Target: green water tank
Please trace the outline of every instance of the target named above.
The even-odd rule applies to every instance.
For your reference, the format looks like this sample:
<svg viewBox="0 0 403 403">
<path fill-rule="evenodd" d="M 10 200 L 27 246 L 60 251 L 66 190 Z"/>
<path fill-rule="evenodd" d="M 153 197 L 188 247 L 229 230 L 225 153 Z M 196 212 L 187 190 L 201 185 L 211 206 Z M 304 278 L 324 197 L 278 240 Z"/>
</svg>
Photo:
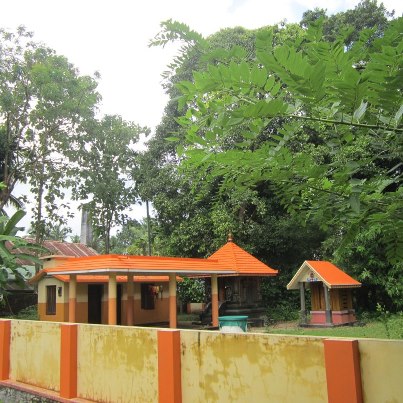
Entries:
<svg viewBox="0 0 403 403">
<path fill-rule="evenodd" d="M 247 324 L 248 316 L 223 316 L 219 317 L 219 328 L 221 332 L 228 333 L 239 333 L 246 332 L 247 330 Z"/>
</svg>

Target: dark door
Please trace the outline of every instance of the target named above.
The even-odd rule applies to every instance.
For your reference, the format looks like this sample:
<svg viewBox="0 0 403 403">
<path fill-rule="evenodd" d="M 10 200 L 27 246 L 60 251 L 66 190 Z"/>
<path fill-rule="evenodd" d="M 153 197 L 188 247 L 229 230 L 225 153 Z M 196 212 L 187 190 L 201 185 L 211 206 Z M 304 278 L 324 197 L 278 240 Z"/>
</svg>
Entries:
<svg viewBox="0 0 403 403">
<path fill-rule="evenodd" d="M 102 303 L 103 289 L 103 285 L 97 284 L 88 284 L 88 323 L 98 324 L 102 324 Z"/>
</svg>

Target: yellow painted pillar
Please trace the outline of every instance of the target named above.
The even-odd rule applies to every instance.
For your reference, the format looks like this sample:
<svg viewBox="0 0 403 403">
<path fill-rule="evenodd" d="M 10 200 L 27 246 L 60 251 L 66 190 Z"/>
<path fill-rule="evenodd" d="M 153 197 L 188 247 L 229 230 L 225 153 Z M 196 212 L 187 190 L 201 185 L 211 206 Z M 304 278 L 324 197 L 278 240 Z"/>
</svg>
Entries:
<svg viewBox="0 0 403 403">
<path fill-rule="evenodd" d="M 217 274 L 212 274 L 211 279 L 211 287 L 212 307 L 212 325 L 213 327 L 217 327 L 219 326 L 218 315 L 219 317 L 218 296 L 218 278 Z"/>
<path fill-rule="evenodd" d="M 69 316 L 68 318 L 69 322 L 76 322 L 76 302 L 77 298 L 76 294 L 77 282 L 77 277 L 75 274 L 71 274 L 73 275 L 70 275 L 69 288 Z"/>
<path fill-rule="evenodd" d="M 108 289 L 108 324 L 111 325 L 116 325 L 117 321 L 117 317 L 116 313 L 117 309 L 117 289 L 116 274 L 110 274 L 109 276 Z"/>
<path fill-rule="evenodd" d="M 176 328 L 177 326 L 177 313 L 176 292 L 176 273 L 171 273 L 169 276 L 169 327 L 172 328 Z"/>
<path fill-rule="evenodd" d="M 128 326 L 133 326 L 134 322 L 133 315 L 134 317 L 134 282 L 133 275 L 128 275 L 127 278 L 127 307 L 126 311 L 127 315 L 127 319 L 126 321 Z"/>
</svg>

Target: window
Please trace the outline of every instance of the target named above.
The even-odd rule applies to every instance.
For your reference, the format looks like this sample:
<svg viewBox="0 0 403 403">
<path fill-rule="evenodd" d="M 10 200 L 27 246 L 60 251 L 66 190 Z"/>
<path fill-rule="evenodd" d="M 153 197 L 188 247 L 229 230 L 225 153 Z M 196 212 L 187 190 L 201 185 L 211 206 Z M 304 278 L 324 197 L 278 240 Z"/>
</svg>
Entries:
<svg viewBox="0 0 403 403">
<path fill-rule="evenodd" d="M 141 285 L 141 309 L 150 310 L 155 309 L 155 301 L 153 289 L 154 289 L 153 284 L 144 283 L 142 284 Z"/>
<path fill-rule="evenodd" d="M 55 315 L 56 313 L 56 287 L 57 286 L 54 285 L 50 286 L 46 286 L 46 314 L 49 315 Z"/>
</svg>

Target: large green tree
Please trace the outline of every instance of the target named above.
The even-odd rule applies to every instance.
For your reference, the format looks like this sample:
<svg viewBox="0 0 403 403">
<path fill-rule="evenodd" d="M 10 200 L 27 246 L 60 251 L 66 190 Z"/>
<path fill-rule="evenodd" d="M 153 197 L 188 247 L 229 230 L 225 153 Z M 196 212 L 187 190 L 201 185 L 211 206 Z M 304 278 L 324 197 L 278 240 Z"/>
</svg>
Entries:
<svg viewBox="0 0 403 403">
<path fill-rule="evenodd" d="M 15 34 L 0 29 L 0 113 L 1 119 L 0 132 L 3 148 L 1 158 L 2 167 L 1 177 L 6 187 L 0 191 L 0 209 L 10 200 L 16 182 L 28 183 L 35 198 L 33 211 L 36 242 L 42 241 L 46 219 L 62 223 L 63 219 L 58 212 L 60 205 L 57 199 L 63 199 L 63 188 L 68 187 L 72 174 L 70 159 L 73 151 L 79 149 L 79 140 L 83 131 L 83 123 L 93 117 L 95 106 L 99 99 L 96 89 L 97 84 L 94 78 L 80 75 L 78 71 L 65 57 L 57 55 L 55 51 L 33 41 L 31 33 L 20 27 Z"/>
<path fill-rule="evenodd" d="M 245 53 L 237 51 L 238 60 L 223 48 L 207 49 L 204 43 L 192 45 L 202 52 L 209 65 L 194 71 L 192 79 L 175 84 L 183 95 L 178 104 L 187 112 L 175 120 L 185 129 L 187 144 L 183 145 L 182 133 L 171 139 L 181 143 L 178 149 L 184 172 L 197 172 L 196 177 L 211 183 L 218 179 L 221 194 L 237 189 L 240 194 L 265 186 L 271 189 L 291 217 L 301 224 L 314 222 L 334 237 L 333 249 L 327 250 L 328 258 L 338 258 L 338 263 L 348 268 L 348 255 L 339 253 L 347 248 L 352 251 L 357 243 L 363 246 L 359 233 L 375 234 L 378 245 L 378 259 L 386 263 L 376 284 L 385 295 L 401 301 L 401 279 L 399 267 L 403 255 L 402 200 L 401 188 L 402 172 L 402 130 L 401 119 L 403 108 L 401 103 L 402 61 L 402 18 L 388 24 L 386 31 L 380 36 L 376 27 L 360 32 L 358 39 L 345 47 L 349 32 L 340 31 L 334 42 L 323 38 L 323 26 L 318 22 L 301 32 L 299 38 L 278 43 L 272 28 L 259 30 L 256 42 L 256 59 L 252 59 Z M 356 265 L 349 270 L 365 282 L 371 268 L 368 260 Z M 186 38 L 186 30 L 174 37 Z M 191 32 L 190 43 L 195 42 L 195 35 Z M 237 139 L 228 148 L 228 139 L 233 139 Z"/>
<path fill-rule="evenodd" d="M 75 185 L 74 198 L 81 200 L 89 200 L 85 206 L 90 216 L 95 234 L 102 238 L 104 252 L 109 254 L 111 231 L 113 226 L 124 223 L 126 218 L 123 211 L 136 202 L 136 195 L 134 191 L 134 179 L 132 175 L 133 168 L 136 164 L 137 153 L 134 148 L 141 132 L 147 134 L 149 130 L 131 122 L 124 121 L 119 115 L 106 115 L 99 121 L 94 121 L 86 127 L 86 136 L 81 139 L 85 152 L 77 151 L 77 161 L 80 176 Z"/>
</svg>

